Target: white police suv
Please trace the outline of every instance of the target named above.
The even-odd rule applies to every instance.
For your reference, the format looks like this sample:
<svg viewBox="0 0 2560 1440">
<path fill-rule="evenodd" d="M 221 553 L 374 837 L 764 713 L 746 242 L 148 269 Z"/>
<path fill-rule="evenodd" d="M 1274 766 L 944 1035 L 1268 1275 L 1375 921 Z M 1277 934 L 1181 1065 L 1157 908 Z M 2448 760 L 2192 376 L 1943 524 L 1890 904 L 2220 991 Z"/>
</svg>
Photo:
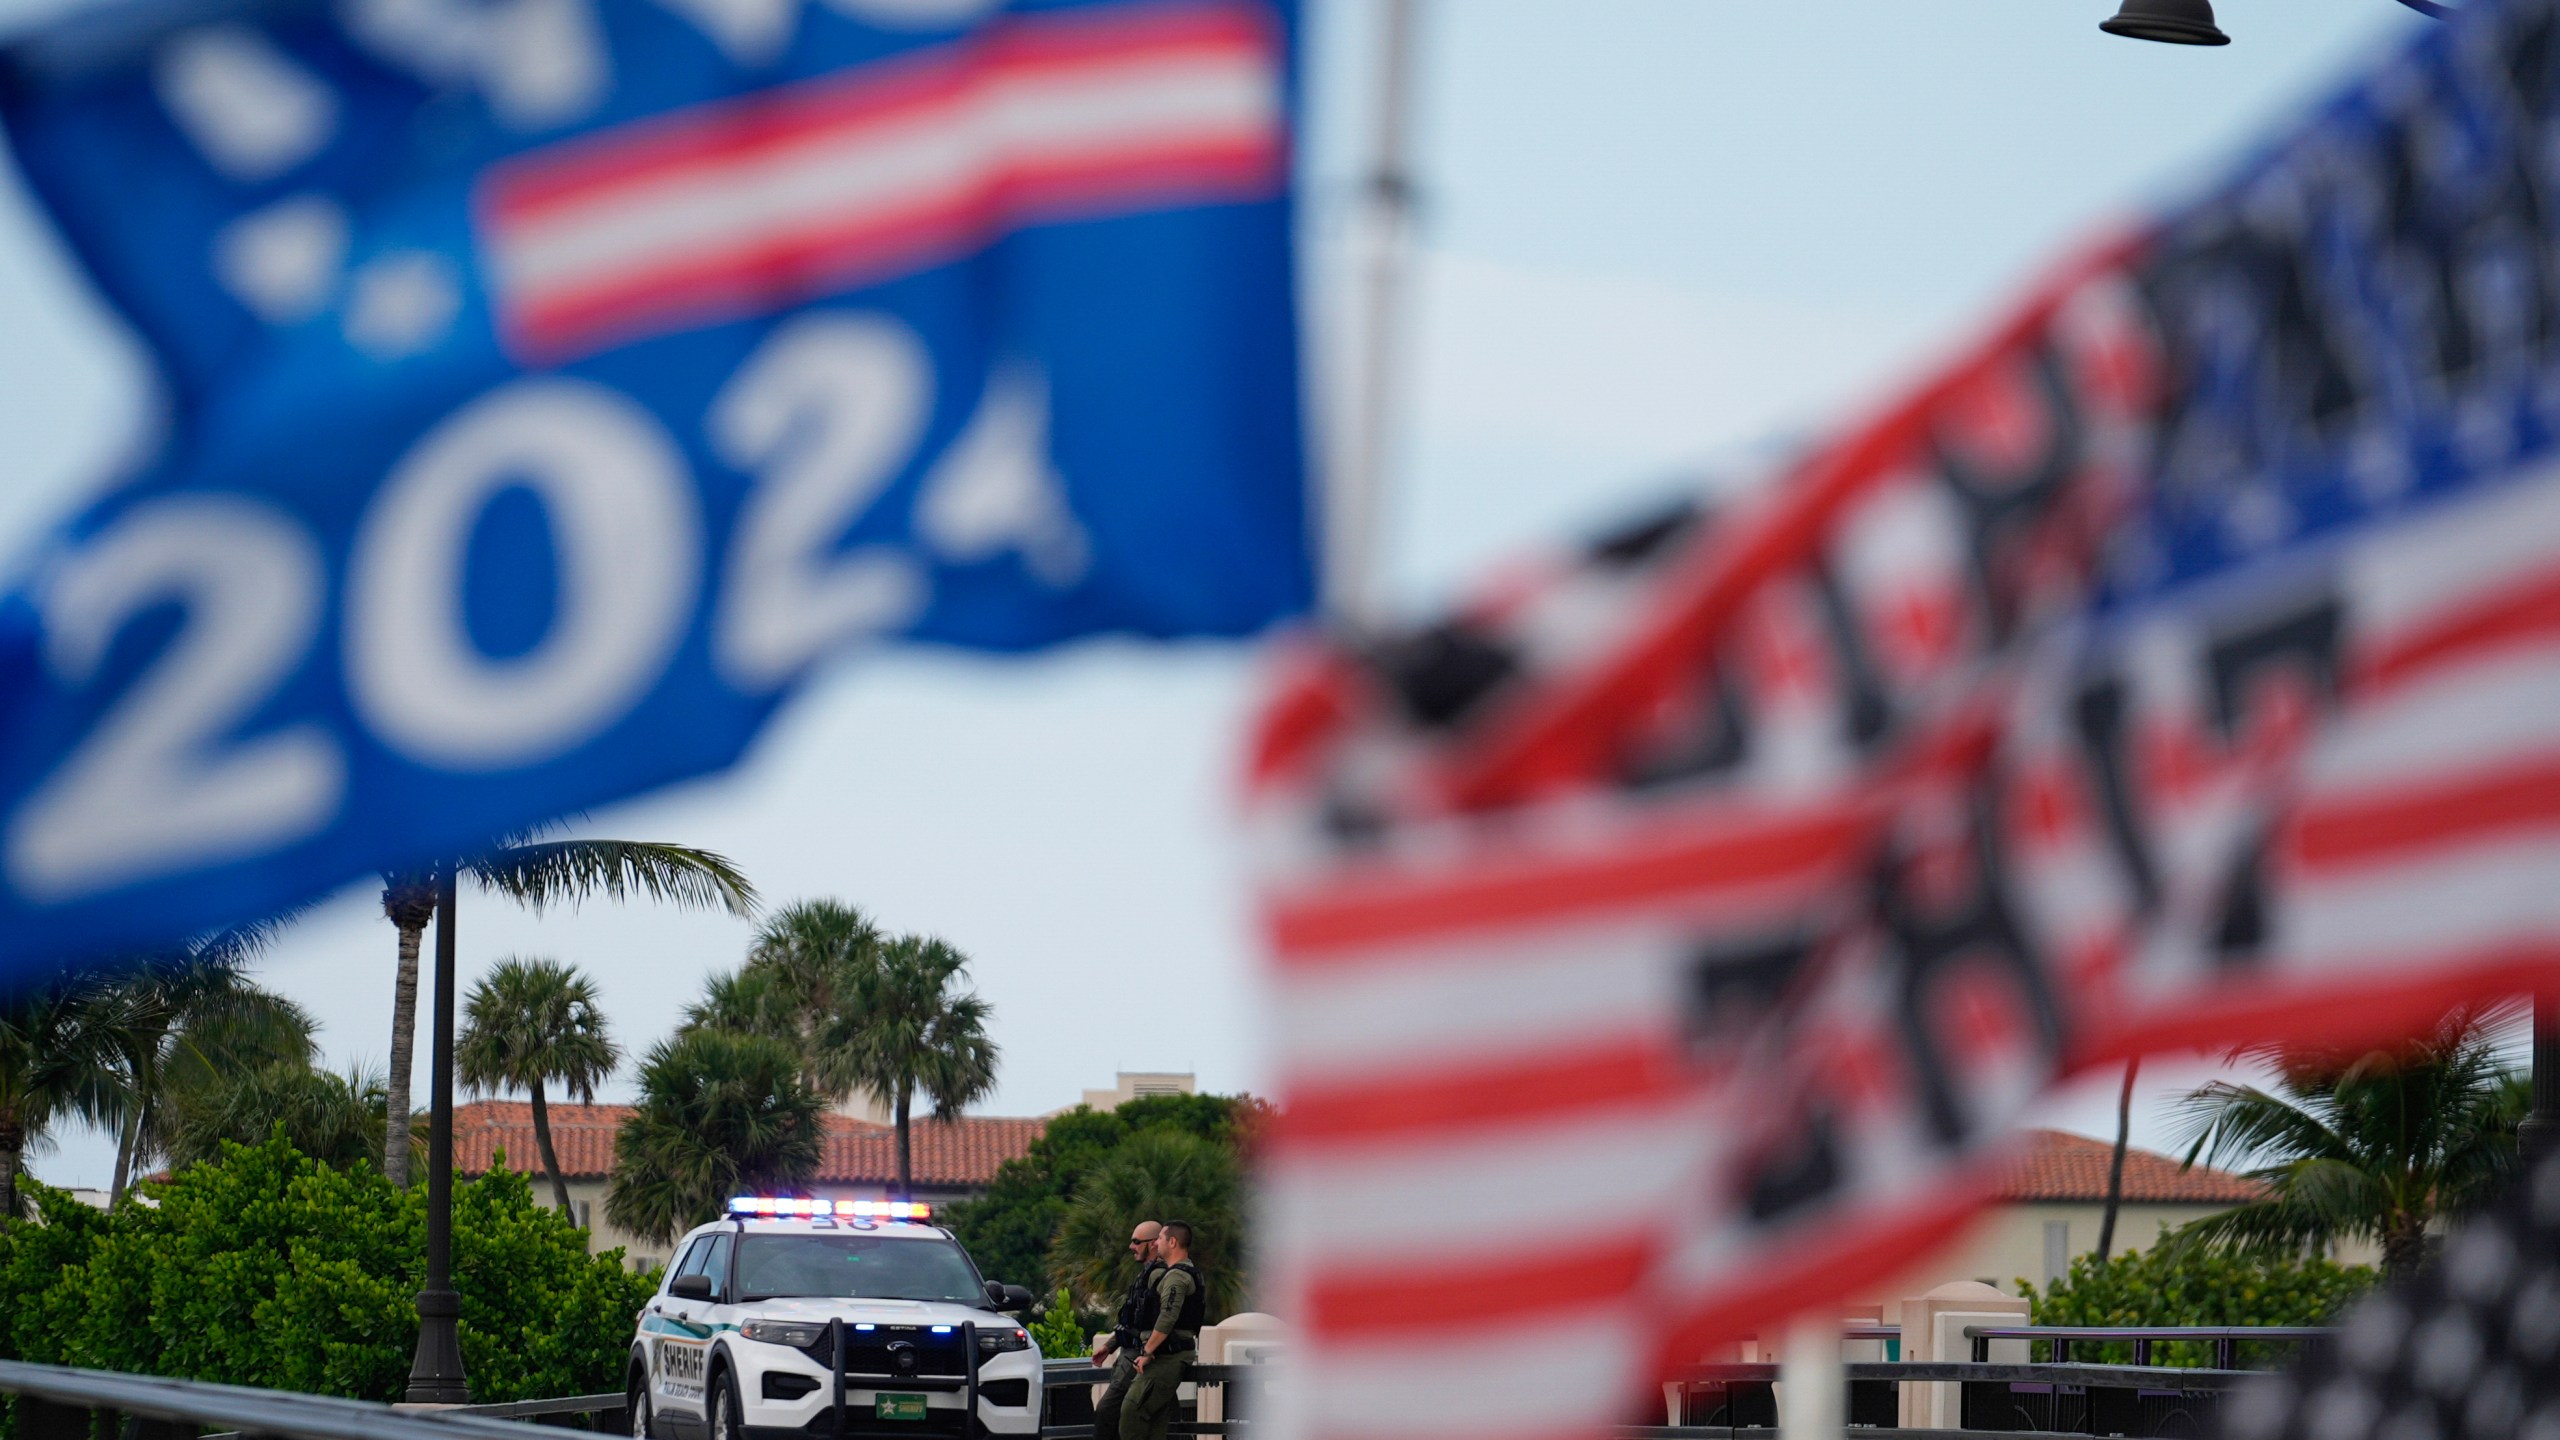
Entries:
<svg viewBox="0 0 2560 1440">
<path fill-rule="evenodd" d="M 1037 1435 L 1042 1415 L 1042 1357 L 1022 1325 L 1004 1312 L 1031 1306 L 1029 1291 L 984 1281 L 961 1245 L 918 1203 L 739 1197 L 725 1219 L 687 1234 L 655 1295 L 640 1314 L 627 1382 L 633 1435 L 665 1440 L 879 1440 Z"/>
</svg>

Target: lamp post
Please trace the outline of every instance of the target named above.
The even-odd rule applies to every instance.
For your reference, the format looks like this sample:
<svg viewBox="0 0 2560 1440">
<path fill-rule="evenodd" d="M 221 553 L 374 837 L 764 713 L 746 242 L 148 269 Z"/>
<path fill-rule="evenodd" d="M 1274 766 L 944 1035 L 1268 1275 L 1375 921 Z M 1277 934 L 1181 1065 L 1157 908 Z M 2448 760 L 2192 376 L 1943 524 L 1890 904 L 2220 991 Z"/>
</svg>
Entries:
<svg viewBox="0 0 2560 1440">
<path fill-rule="evenodd" d="M 470 1395 L 458 1338 L 458 1295 L 452 1285 L 450 1266 L 452 1198 L 453 1063 L 456 980 L 456 868 L 447 863 L 439 872 L 434 983 L 435 1016 L 431 1042 L 431 1113 L 425 1286 L 415 1299 L 420 1322 L 405 1400 L 410 1404 L 467 1405 Z"/>
<path fill-rule="evenodd" d="M 2123 37 L 2183 45 L 2216 46 L 2229 44 L 2229 37 L 2216 25 L 2211 0 L 2122 0 L 2117 16 L 2101 22 L 2101 30 Z M 2435 0 L 2399 0 L 2404 6 L 2436 19 L 2450 18 L 2458 8 Z"/>
</svg>

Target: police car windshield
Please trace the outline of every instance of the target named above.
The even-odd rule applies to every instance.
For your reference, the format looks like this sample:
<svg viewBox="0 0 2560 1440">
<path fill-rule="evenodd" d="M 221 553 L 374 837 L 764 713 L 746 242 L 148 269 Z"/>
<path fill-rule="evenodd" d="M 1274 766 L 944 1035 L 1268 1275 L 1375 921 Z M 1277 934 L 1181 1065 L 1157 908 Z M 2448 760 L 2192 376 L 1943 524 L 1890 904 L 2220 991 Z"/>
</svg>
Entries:
<svg viewBox="0 0 2560 1440">
<path fill-rule="evenodd" d="M 749 1235 L 743 1237 L 735 1267 L 742 1302 L 781 1297 L 893 1299 L 983 1304 L 981 1283 L 960 1248 L 945 1241 L 860 1234 Z"/>
</svg>

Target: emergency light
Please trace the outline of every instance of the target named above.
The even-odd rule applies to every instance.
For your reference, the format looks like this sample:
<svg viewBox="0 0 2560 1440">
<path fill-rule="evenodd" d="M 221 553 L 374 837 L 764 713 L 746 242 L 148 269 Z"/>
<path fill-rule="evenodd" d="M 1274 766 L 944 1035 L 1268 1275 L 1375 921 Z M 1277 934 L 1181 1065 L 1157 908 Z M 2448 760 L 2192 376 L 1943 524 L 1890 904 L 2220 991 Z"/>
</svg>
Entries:
<svg viewBox="0 0 2560 1440">
<path fill-rule="evenodd" d="M 849 1217 L 925 1221 L 931 1218 L 931 1205 L 921 1202 L 856 1200 L 835 1201 L 797 1197 L 737 1196 L 728 1201 L 727 1215 L 739 1218 L 822 1218 Z"/>
</svg>

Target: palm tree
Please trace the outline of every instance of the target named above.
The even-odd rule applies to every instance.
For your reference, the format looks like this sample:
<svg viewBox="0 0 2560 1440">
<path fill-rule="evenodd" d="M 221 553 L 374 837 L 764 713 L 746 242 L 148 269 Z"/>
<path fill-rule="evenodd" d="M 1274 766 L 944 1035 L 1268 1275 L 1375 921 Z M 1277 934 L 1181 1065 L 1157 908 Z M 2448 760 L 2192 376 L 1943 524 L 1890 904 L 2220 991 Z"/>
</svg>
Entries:
<svg viewBox="0 0 2560 1440">
<path fill-rule="evenodd" d="M 404 1117 L 409 1113 L 408 1076 L 413 1063 L 418 956 L 425 926 L 435 915 L 442 877 L 449 871 L 540 913 L 553 904 L 577 905 L 599 894 L 617 901 L 636 895 L 698 909 L 716 906 L 742 917 L 755 912 L 757 892 L 731 861 L 715 852 L 671 844 L 600 839 L 535 841 L 527 831 L 470 856 L 384 873 L 383 908 L 399 931 L 399 964 L 396 973 L 388 1116 Z M 383 1170 L 399 1186 L 408 1183 L 407 1154 L 386 1150 Z M 386 1136 L 402 1132 L 406 1124 L 386 1123 Z"/>
<path fill-rule="evenodd" d="M 800 1075 L 800 1055 L 784 1040 L 698 1028 L 655 1045 L 640 1069 L 641 1101 L 620 1128 L 605 1209 L 608 1219 L 625 1230 L 662 1244 L 694 1225 L 715 1217 L 732 1194 L 799 1186 L 815 1173 L 823 1158 L 823 1101 Z"/>
<path fill-rule="evenodd" d="M 120 1086 L 113 1052 L 105 1042 L 101 982 L 92 974 L 73 974 L 22 991 L 0 1008 L 0 1217 L 18 1217 L 18 1179 L 29 1149 L 43 1144 L 52 1123 L 65 1114 L 101 1121 L 117 1102 Z"/>
<path fill-rule="evenodd" d="M 777 1039 L 791 1046 L 801 1058 L 801 1074 L 808 1084 L 830 1102 L 842 1102 L 858 1088 L 842 1046 L 831 1041 L 851 1027 L 866 977 L 878 966 L 882 935 L 859 910 L 835 900 L 797 901 L 764 920 L 739 971 L 709 977 L 703 998 L 686 1008 L 685 1029 L 710 1028 Z"/>
<path fill-rule="evenodd" d="M 954 993 L 953 986 L 966 977 L 967 957 L 942 940 L 909 936 L 878 946 L 876 962 L 858 973 L 852 1003 L 831 1018 L 822 1037 L 822 1053 L 833 1072 L 891 1109 L 896 1129 L 899 1198 L 912 1198 L 911 1105 L 918 1092 L 932 1098 L 937 1119 L 949 1120 L 993 1090 L 999 1050 L 984 1029 L 991 1007 L 973 992 Z"/>
<path fill-rule="evenodd" d="M 225 1143 L 257 1146 L 280 1128 L 296 1150 L 341 1171 L 370 1161 L 384 1150 L 385 1084 L 382 1075 L 351 1072 L 339 1075 L 296 1062 L 279 1062 L 232 1072 L 205 1090 L 182 1097 L 175 1106 L 167 1148 L 172 1164 L 183 1166 L 218 1159 Z"/>
<path fill-rule="evenodd" d="M 250 958 L 267 946 L 283 920 L 236 927 L 193 939 L 162 954 L 136 957 L 107 975 L 97 998 L 99 1032 L 122 1082 L 104 1118 L 118 1131 L 118 1149 L 110 1190 L 111 1205 L 128 1190 L 136 1166 L 167 1150 L 170 1107 L 179 1091 L 227 1071 L 279 1062 L 307 1065 L 313 1052 L 313 1022 L 301 1007 L 256 985 L 247 971 Z"/>
<path fill-rule="evenodd" d="M 386 1090 L 385 1148 L 382 1155 L 382 1169 L 395 1188 L 406 1188 L 409 1177 L 409 1146 L 391 1146 L 389 1137 L 406 1127 L 390 1124 L 390 1117 L 406 1117 L 411 1113 L 410 1080 L 414 1064 L 415 1019 L 420 952 L 424 931 L 437 913 L 441 872 L 435 867 L 383 872 L 382 904 L 386 918 L 394 924 L 398 938 L 398 958 L 395 973 L 394 1023 Z"/>
<path fill-rule="evenodd" d="M 463 1010 L 464 1027 L 454 1052 L 458 1075 L 474 1094 L 521 1089 L 529 1094 L 537 1148 L 562 1213 L 575 1214 L 551 1137 L 545 1083 L 556 1080 L 571 1099 L 592 1104 L 595 1088 L 619 1063 L 620 1053 L 609 1037 L 592 981 L 571 966 L 540 958 L 508 957 L 474 985 Z"/>
<path fill-rule="evenodd" d="M 2493 1197 L 2521 1168 L 2517 1129 L 2530 1107 L 2530 1079 L 2500 1062 L 2498 1033 L 2519 1014 L 2516 1004 L 2456 1009 L 2415 1043 L 2390 1051 L 2241 1052 L 2275 1064 L 2274 1090 L 2215 1081 L 2191 1094 L 2181 1105 L 2187 1165 L 2256 1162 L 2245 1174 L 2269 1187 L 2265 1198 L 2183 1226 L 2169 1236 L 2169 1244 L 2287 1254 L 2346 1238 L 2379 1242 L 2386 1276 L 2406 1275 L 2425 1259 L 2430 1224 L 2463 1215 Z"/>
<path fill-rule="evenodd" d="M 1132 1277 L 1127 1263 L 1127 1237 L 1135 1224 L 1148 1219 L 1185 1219 L 1194 1225 L 1194 1257 L 1207 1288 L 1205 1299 L 1211 1318 L 1222 1318 L 1241 1307 L 1245 1294 L 1244 1185 L 1241 1166 L 1233 1147 L 1174 1129 L 1149 1127 L 1124 1140 L 1078 1186 L 1061 1219 L 1050 1255 L 1051 1279 L 1088 1304 L 1101 1304 Z"/>
</svg>

